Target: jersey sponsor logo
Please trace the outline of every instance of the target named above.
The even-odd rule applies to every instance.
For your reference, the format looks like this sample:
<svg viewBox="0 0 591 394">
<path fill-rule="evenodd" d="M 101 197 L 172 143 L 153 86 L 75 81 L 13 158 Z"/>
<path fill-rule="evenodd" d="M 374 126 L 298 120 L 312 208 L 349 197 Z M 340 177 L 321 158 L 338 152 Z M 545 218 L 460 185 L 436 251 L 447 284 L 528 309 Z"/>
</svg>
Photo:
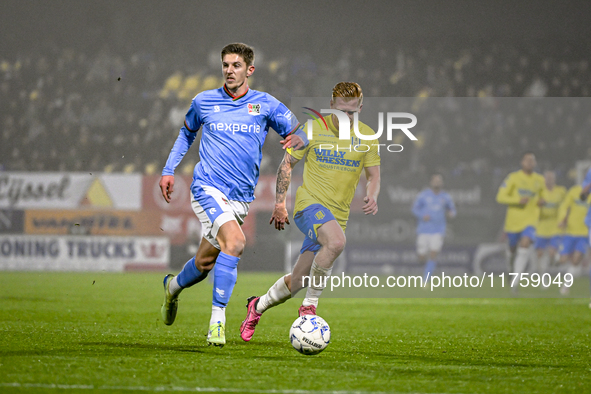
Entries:
<svg viewBox="0 0 591 394">
<path fill-rule="evenodd" d="M 248 112 L 251 115 L 260 115 L 261 108 L 261 104 L 253 104 L 249 103 L 247 104 Z"/>
<path fill-rule="evenodd" d="M 220 107 L 217 105 L 215 105 L 214 108 L 214 112 L 220 112 Z"/>
<path fill-rule="evenodd" d="M 209 128 L 213 131 L 224 131 L 231 132 L 233 135 L 237 133 L 260 133 L 261 129 L 261 126 L 257 124 L 253 124 L 247 125 L 248 124 L 228 123 L 223 123 L 211 123 Z"/>
<path fill-rule="evenodd" d="M 357 160 L 345 159 L 344 157 L 346 152 L 332 151 L 333 150 L 316 149 L 315 147 L 314 151 L 316 154 L 316 161 L 328 164 L 333 164 L 348 167 L 360 167 L 361 161 Z"/>
<path fill-rule="evenodd" d="M 536 193 L 530 190 L 526 189 L 519 188 L 518 190 L 518 194 L 523 197 L 533 197 L 537 194 Z"/>
</svg>

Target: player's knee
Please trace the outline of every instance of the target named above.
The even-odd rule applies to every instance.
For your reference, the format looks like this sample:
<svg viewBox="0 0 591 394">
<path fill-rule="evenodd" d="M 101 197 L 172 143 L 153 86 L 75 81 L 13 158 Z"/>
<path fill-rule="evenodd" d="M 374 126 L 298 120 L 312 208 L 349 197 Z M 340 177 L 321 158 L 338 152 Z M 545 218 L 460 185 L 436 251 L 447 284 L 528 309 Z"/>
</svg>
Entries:
<svg viewBox="0 0 591 394">
<path fill-rule="evenodd" d="M 213 268 L 216 260 L 216 256 L 206 256 L 202 257 L 200 256 L 196 256 L 195 261 L 196 266 L 199 271 L 203 273 L 211 271 Z"/>
<path fill-rule="evenodd" d="M 240 257 L 243 252 L 245 247 L 246 241 L 244 235 L 241 234 L 236 236 L 231 237 L 223 242 L 224 243 L 220 242 L 221 247 L 223 252 L 230 255 Z"/>
<path fill-rule="evenodd" d="M 344 236 L 339 236 L 337 237 L 331 238 L 328 243 L 327 247 L 331 252 L 332 253 L 339 256 L 344 249 L 346 244 L 346 240 Z"/>
</svg>

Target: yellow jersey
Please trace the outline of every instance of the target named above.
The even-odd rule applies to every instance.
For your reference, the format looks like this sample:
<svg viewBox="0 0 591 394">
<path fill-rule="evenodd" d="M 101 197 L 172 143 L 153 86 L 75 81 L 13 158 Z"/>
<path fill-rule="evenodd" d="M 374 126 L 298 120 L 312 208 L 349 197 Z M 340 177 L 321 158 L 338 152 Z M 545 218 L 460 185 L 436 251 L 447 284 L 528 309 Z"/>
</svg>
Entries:
<svg viewBox="0 0 591 394">
<path fill-rule="evenodd" d="M 320 204 L 329 209 L 341 227 L 345 231 L 350 211 L 350 206 L 363 168 L 381 165 L 378 147 L 379 140 L 361 140 L 351 130 L 352 138 L 348 140 L 342 140 L 338 138 L 338 131 L 332 121 L 331 114 L 323 118 L 328 128 L 324 127 L 324 122 L 313 122 L 313 136 L 305 149 L 296 150 L 288 149 L 288 153 L 299 160 L 305 157 L 302 185 L 297 189 L 294 210 L 294 215 L 298 212 L 313 204 Z M 363 135 L 375 135 L 374 131 L 368 126 L 359 121 L 359 132 Z"/>
<path fill-rule="evenodd" d="M 538 223 L 540 213 L 540 209 L 537 204 L 541 192 L 545 184 L 545 180 L 543 176 L 537 173 L 527 174 L 521 170 L 510 173 L 506 178 L 499 189 L 496 197 L 496 201 L 501 204 L 508 205 L 507 209 L 504 230 L 509 233 L 515 233 L 523 231 L 526 227 L 531 226 L 536 227 Z M 529 197 L 527 204 L 523 205 L 519 204 L 520 200 L 524 197 Z"/>
<path fill-rule="evenodd" d="M 544 238 L 549 238 L 558 235 L 562 232 L 558 225 L 558 209 L 566 194 L 566 188 L 562 186 L 554 186 L 551 191 L 545 187 L 542 191 L 540 197 L 546 202 L 540 209 L 539 223 L 536 229 L 536 236 Z"/>
<path fill-rule="evenodd" d="M 580 185 L 576 185 L 571 187 L 559 208 L 558 215 L 558 221 L 561 222 L 568 216 L 566 227 L 564 231 L 566 235 L 577 236 L 588 236 L 589 230 L 585 223 L 585 219 L 591 203 L 591 194 L 585 202 L 580 199 L 582 188 Z"/>
</svg>

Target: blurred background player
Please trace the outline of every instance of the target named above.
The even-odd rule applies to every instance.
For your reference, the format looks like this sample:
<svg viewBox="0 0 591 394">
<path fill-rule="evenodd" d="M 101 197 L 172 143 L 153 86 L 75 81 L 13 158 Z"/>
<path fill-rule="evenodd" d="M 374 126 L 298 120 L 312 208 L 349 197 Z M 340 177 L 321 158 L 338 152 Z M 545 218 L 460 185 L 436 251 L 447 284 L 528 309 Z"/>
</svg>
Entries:
<svg viewBox="0 0 591 394">
<path fill-rule="evenodd" d="M 540 215 L 538 224 L 536 228 L 536 238 L 535 242 L 536 258 L 536 265 L 534 269 L 538 274 L 543 275 L 547 270 L 549 265 L 555 258 L 561 242 L 561 230 L 558 225 L 558 209 L 566 194 L 566 188 L 555 184 L 556 177 L 554 171 L 546 171 L 544 174 L 545 186 L 541 193 L 540 206 Z"/>
<path fill-rule="evenodd" d="M 423 278 L 425 282 L 429 280 L 435 270 L 437 257 L 442 248 L 446 229 L 446 218 L 454 218 L 456 215 L 456 209 L 453 200 L 449 194 L 442 190 L 443 186 L 443 178 L 441 174 L 436 173 L 431 176 L 429 187 L 420 192 L 413 203 L 412 212 L 418 221 L 417 230 L 417 252 L 420 262 L 425 265 Z"/>
<path fill-rule="evenodd" d="M 208 343 L 220 346 L 225 345 L 225 309 L 230 298 L 237 278 L 237 266 L 245 244 L 245 237 L 240 227 L 248 213 L 249 203 L 254 200 L 254 190 L 258 180 L 260 163 L 262 158 L 261 149 L 270 126 L 284 138 L 284 147 L 302 148 L 306 137 L 297 120 L 283 104 L 269 94 L 249 89 L 247 80 L 254 72 L 254 50 L 245 44 L 236 43 L 225 46 L 221 53 L 223 74 L 225 81 L 224 87 L 202 92 L 194 98 L 185 118 L 185 122 L 171 151 L 163 171 L 160 186 L 164 199 L 170 202 L 174 184 L 174 172 L 196 137 L 198 130 L 202 128 L 199 163 L 195 166 L 191 188 L 193 209 L 202 224 L 204 234 L 195 257 L 191 258 L 177 276 L 167 275 L 164 279 L 165 298 L 161 310 L 163 322 L 168 325 L 174 323 L 178 305 L 178 296 L 182 290 L 203 281 L 215 264 L 211 319 L 207 339 Z"/>
<path fill-rule="evenodd" d="M 585 199 L 581 200 L 583 189 L 582 185 L 576 185 L 570 188 L 563 202 L 560 206 L 558 214 L 559 222 L 559 227 L 564 230 L 564 234 L 562 238 L 562 247 L 560 253 L 560 262 L 562 266 L 566 265 L 566 272 L 572 274 L 574 278 L 580 276 L 582 269 L 582 262 L 589 246 L 589 228 L 586 222 L 586 217 L 588 213 L 591 200 L 591 196 L 586 193 Z M 561 294 L 565 295 L 569 295 L 569 288 L 564 285 L 560 289 Z"/>
<path fill-rule="evenodd" d="M 539 221 L 540 211 L 539 205 L 545 204 L 540 197 L 545 181 L 543 176 L 533 171 L 537 165 L 535 155 L 529 151 L 522 156 L 521 165 L 521 170 L 510 173 L 501 184 L 496 197 L 496 201 L 507 206 L 504 230 L 508 237 L 509 249 L 509 255 L 507 260 L 508 272 L 520 274 L 525 272 L 530 257 L 530 247 L 535 240 L 536 234 L 535 229 Z M 519 280 L 514 280 L 513 292 L 517 292 Z"/>
<path fill-rule="evenodd" d="M 582 183 L 582 190 L 580 195 L 580 199 L 584 201 L 588 199 L 591 192 L 591 168 L 589 168 L 585 177 Z M 588 242 L 591 246 L 591 205 L 587 212 L 585 219 L 585 224 L 589 229 L 588 238 Z M 590 283 L 591 287 L 591 265 L 590 267 L 589 273 Z M 591 309 L 591 301 L 589 306 Z"/>
<path fill-rule="evenodd" d="M 325 285 L 323 279 L 330 276 L 333 264 L 346 245 L 345 231 L 351 205 L 363 168 L 367 177 L 366 192 L 362 209 L 365 214 L 375 215 L 378 211 L 377 200 L 380 189 L 380 158 L 377 146 L 368 141 L 366 146 L 356 145 L 354 150 L 350 140 L 339 140 L 339 119 L 333 114 L 323 118 L 326 128 L 314 123 L 313 136 L 307 148 L 299 151 L 288 149 L 278 170 L 276 185 L 276 203 L 270 222 L 275 222 L 275 229 L 282 230 L 289 222 L 286 206 L 286 194 L 291 181 L 291 170 L 297 162 L 305 157 L 303 183 L 297 190 L 294 211 L 294 221 L 301 232 L 306 236 L 292 273 L 279 278 L 262 297 L 249 297 L 247 304 L 247 315 L 241 327 L 241 336 L 244 341 L 250 341 L 261 316 L 267 309 L 283 303 L 308 283 L 302 283 L 302 277 L 309 275 L 311 279 L 303 302 L 299 309 L 299 315 L 315 315 L 319 297 Z M 330 108 L 345 112 L 351 126 L 356 113 L 362 111 L 363 95 L 360 85 L 352 82 L 340 82 L 333 88 Z M 360 132 L 364 135 L 375 135 L 374 130 L 358 121 Z"/>
</svg>

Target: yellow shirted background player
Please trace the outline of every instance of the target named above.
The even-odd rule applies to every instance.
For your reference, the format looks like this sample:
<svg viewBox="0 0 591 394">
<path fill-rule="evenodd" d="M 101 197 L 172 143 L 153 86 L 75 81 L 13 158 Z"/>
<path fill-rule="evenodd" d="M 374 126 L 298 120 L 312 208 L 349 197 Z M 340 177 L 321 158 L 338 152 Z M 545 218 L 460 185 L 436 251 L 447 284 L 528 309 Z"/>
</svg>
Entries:
<svg viewBox="0 0 591 394">
<path fill-rule="evenodd" d="M 589 229 L 585 223 L 585 218 L 591 204 L 591 194 L 584 200 L 580 199 L 583 189 L 581 185 L 576 185 L 570 188 L 559 208 L 558 215 L 559 227 L 564 230 L 564 234 L 562 238 L 562 247 L 560 251 L 560 263 L 566 265 L 566 272 L 571 274 L 574 278 L 580 275 L 582 267 L 581 263 L 589 245 L 588 234 L 589 236 Z M 567 295 L 570 287 L 562 286 L 560 290 L 562 295 Z"/>
<path fill-rule="evenodd" d="M 275 224 L 275 229 L 282 230 L 285 223 L 290 224 L 285 204 L 293 166 L 300 160 L 304 160 L 303 184 L 297 189 L 294 210 L 294 220 L 297 226 L 306 237 L 292 273 L 279 278 L 262 297 L 249 297 L 247 304 L 247 315 L 241 326 L 241 336 L 244 341 L 250 341 L 261 316 L 266 310 L 284 302 L 304 287 L 308 287 L 305 298 L 299 309 L 299 315 L 315 315 L 319 297 L 325 286 L 324 278 L 330 276 L 334 262 L 343 250 L 346 242 L 345 231 L 352 201 L 362 172 L 367 177 L 366 192 L 362 209 L 365 214 L 377 214 L 377 200 L 380 188 L 380 159 L 377 141 L 359 139 L 352 131 L 350 140 L 339 140 L 339 118 L 333 114 L 314 122 L 313 134 L 306 149 L 301 151 L 287 149 L 283 160 L 278 169 L 276 192 L 276 203 L 270 222 Z M 353 131 L 353 122 L 363 105 L 363 94 L 360 86 L 353 82 L 339 82 L 333 89 L 329 107 L 345 113 Z M 358 130 L 363 135 L 375 135 L 374 130 L 358 121 Z M 310 282 L 302 283 L 303 275 L 311 278 Z"/>
<path fill-rule="evenodd" d="M 546 171 L 544 174 L 545 186 L 541 193 L 541 200 L 539 222 L 536 228 L 535 248 L 537 257 L 535 270 L 541 275 L 546 272 L 551 261 L 555 259 L 558 250 L 560 246 L 562 231 L 558 225 L 558 209 L 566 194 L 566 188 L 563 186 L 556 185 L 556 176 L 554 171 Z"/>
<path fill-rule="evenodd" d="M 496 197 L 496 201 L 507 206 L 504 230 L 507 235 L 509 244 L 508 267 L 509 272 L 520 274 L 524 272 L 529 261 L 531 244 L 535 241 L 536 231 L 540 213 L 540 205 L 545 205 L 540 195 L 544 187 L 545 181 L 543 176 L 533 171 L 537 165 L 535 155 L 529 151 L 522 155 L 521 170 L 510 173 L 505 179 L 499 189 Z M 513 291 L 517 291 L 518 281 L 512 281 Z"/>
<path fill-rule="evenodd" d="M 328 130 L 320 127 L 317 123 L 314 123 L 313 136 L 307 148 L 296 151 L 289 148 L 288 153 L 297 160 L 305 159 L 304 163 L 303 184 L 297 189 L 294 210 L 294 218 L 307 208 L 315 204 L 320 204 L 326 208 L 328 208 L 344 232 L 350 211 L 350 206 L 362 172 L 367 167 L 380 166 L 380 158 L 376 145 L 371 146 L 372 141 L 361 141 L 355 137 L 350 140 L 340 140 L 338 136 L 338 128 L 333 124 L 332 115 L 323 118 L 327 125 Z M 374 130 L 359 121 L 359 132 L 364 135 L 375 135 Z"/>
</svg>

